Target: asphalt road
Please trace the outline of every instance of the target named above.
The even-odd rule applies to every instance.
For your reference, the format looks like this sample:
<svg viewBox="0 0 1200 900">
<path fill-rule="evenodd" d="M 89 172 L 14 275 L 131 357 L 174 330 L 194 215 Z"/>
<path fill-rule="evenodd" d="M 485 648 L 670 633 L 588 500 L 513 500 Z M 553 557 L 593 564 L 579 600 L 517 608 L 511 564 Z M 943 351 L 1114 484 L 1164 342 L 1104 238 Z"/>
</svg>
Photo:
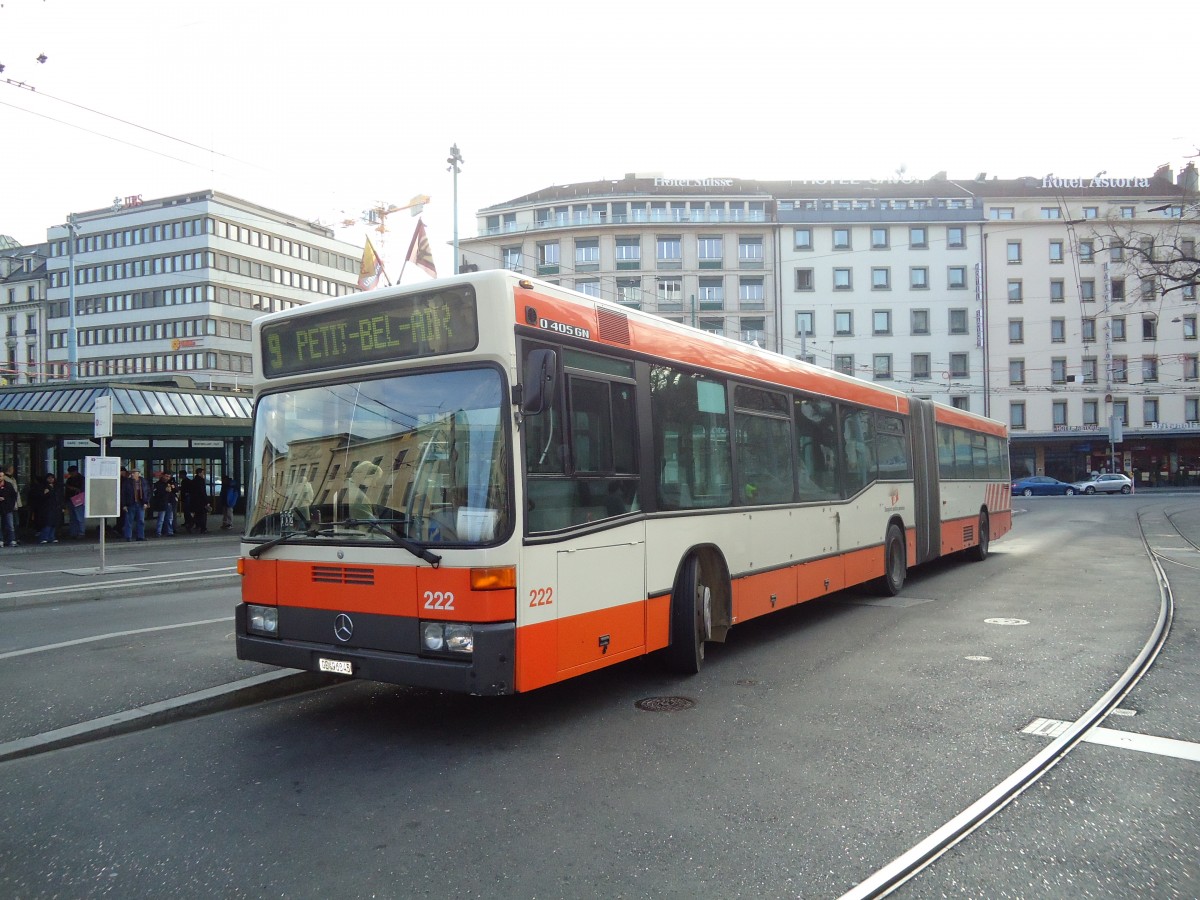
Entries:
<svg viewBox="0 0 1200 900">
<path fill-rule="evenodd" d="M 1070 722 L 1094 704 L 1142 650 L 1161 609 L 1159 586 L 1139 534 L 1138 515 L 1150 520 L 1176 600 L 1170 636 L 1154 665 L 1103 727 L 1123 733 L 1128 746 L 1083 742 L 1031 788 L 896 892 L 898 897 L 1200 897 L 1200 760 L 1178 755 L 1200 743 L 1200 559 L 1165 527 L 1164 513 L 1200 541 L 1200 505 L 1191 497 L 1138 497 L 1014 498 L 1016 526 L 983 563 L 940 562 L 914 572 L 896 599 L 854 591 L 738 626 L 693 679 L 666 677 L 654 659 L 641 660 L 524 696 L 484 699 L 353 682 L 170 720 L 151 728 L 0 762 L 0 895 L 8 897 L 421 897 L 839 897 L 942 825 L 1039 752 L 1051 738 L 1023 731 L 1037 717 Z M 237 579 L 219 571 L 186 582 L 187 573 L 232 566 L 236 540 L 220 536 L 115 549 L 112 560 L 146 567 L 145 572 L 65 577 L 55 552 L 75 566 L 89 551 L 76 547 L 0 556 L 0 683 L 5 684 L 0 740 L 5 745 L 186 695 L 268 675 L 269 669 L 233 659 L 231 616 Z M 645 698 L 685 698 L 691 708 L 647 713 L 635 704 Z M 80 592 L 46 593 L 82 576 L 90 581 Z M 1153 751 L 1142 735 L 1175 740 Z"/>
</svg>

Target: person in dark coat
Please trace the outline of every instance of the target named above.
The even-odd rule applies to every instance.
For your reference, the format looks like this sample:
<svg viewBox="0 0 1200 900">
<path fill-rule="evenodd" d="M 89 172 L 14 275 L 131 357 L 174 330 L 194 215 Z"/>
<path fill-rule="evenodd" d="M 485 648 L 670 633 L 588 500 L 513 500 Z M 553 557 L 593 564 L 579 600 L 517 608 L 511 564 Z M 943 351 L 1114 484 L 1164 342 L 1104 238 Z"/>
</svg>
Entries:
<svg viewBox="0 0 1200 900">
<path fill-rule="evenodd" d="M 178 499 L 174 480 L 167 471 L 162 471 L 153 486 L 151 492 L 151 506 L 158 514 L 156 532 L 157 536 L 173 536 L 175 532 L 176 508 Z"/>
<path fill-rule="evenodd" d="M 57 484 L 55 475 L 51 473 L 46 476 L 38 492 L 36 506 L 37 520 L 39 527 L 39 544 L 57 543 L 57 529 L 61 525 L 63 517 L 63 498 L 62 493 Z"/>
<path fill-rule="evenodd" d="M 210 503 L 204 466 L 197 466 L 193 476 L 187 484 L 188 507 L 192 514 L 194 527 L 199 534 L 208 534 L 207 520 L 210 509 Z"/>
<path fill-rule="evenodd" d="M 14 547 L 18 545 L 16 539 L 16 512 L 20 500 L 20 496 L 12 466 L 7 466 L 0 475 L 0 525 L 2 529 L 3 543 L 5 547 Z"/>
</svg>

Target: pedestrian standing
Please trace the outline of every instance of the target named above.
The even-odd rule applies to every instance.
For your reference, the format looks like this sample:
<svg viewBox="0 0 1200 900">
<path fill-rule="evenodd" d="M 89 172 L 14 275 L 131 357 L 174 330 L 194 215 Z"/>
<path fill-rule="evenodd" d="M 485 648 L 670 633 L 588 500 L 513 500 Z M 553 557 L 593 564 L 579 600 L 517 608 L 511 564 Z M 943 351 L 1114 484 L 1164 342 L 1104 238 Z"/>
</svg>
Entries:
<svg viewBox="0 0 1200 900">
<path fill-rule="evenodd" d="M 16 512 L 20 503 L 20 492 L 16 481 L 13 467 L 9 464 L 0 475 L 0 524 L 4 547 L 15 547 L 19 544 L 16 539 Z"/>
<path fill-rule="evenodd" d="M 64 485 L 64 496 L 66 500 L 69 517 L 69 536 L 73 539 L 79 539 L 84 537 L 86 532 L 85 517 L 85 480 L 77 466 L 73 465 L 68 468 L 68 473 Z"/>
<path fill-rule="evenodd" d="M 36 510 L 40 544 L 58 543 L 57 536 L 57 528 L 62 522 L 63 499 L 54 474 L 50 473 L 46 475 L 41 487 Z"/>
<path fill-rule="evenodd" d="M 234 512 L 239 498 L 239 490 L 236 480 L 229 475 L 223 475 L 221 481 L 222 529 L 232 529 Z"/>
<path fill-rule="evenodd" d="M 152 506 L 158 513 L 156 533 L 159 537 L 166 536 L 173 536 L 175 532 L 176 508 L 177 502 L 176 485 L 167 471 L 159 472 L 159 477 L 152 489 Z"/>
<path fill-rule="evenodd" d="M 131 468 L 127 479 L 122 482 L 122 506 L 125 514 L 124 537 L 127 542 L 145 540 L 144 525 L 146 508 L 148 501 L 145 483 L 138 468 Z"/>
<path fill-rule="evenodd" d="M 188 486 L 189 507 L 193 518 L 193 525 L 198 534 L 208 534 L 207 519 L 210 509 L 210 502 L 204 466 L 197 466 Z"/>
</svg>

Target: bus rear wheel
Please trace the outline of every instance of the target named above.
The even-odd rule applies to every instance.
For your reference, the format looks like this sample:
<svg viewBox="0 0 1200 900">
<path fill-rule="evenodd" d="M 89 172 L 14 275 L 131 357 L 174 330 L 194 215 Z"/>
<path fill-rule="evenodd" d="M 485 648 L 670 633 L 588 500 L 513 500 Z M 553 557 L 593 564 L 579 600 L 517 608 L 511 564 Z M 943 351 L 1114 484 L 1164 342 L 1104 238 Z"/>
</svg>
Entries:
<svg viewBox="0 0 1200 900">
<path fill-rule="evenodd" d="M 906 575 L 906 547 L 903 533 L 899 526 L 893 523 L 888 527 L 884 543 L 885 559 L 885 572 L 879 583 L 883 590 L 889 596 L 896 596 L 903 587 Z"/>
<path fill-rule="evenodd" d="M 986 559 L 989 553 L 990 535 L 990 526 L 989 517 L 987 511 L 981 511 L 978 526 L 978 543 L 968 549 L 966 555 L 971 561 L 982 561 Z"/>
<path fill-rule="evenodd" d="M 695 674 L 700 671 L 704 657 L 704 643 L 712 634 L 712 590 L 705 577 L 704 568 L 699 557 L 692 555 L 686 561 L 675 588 L 671 601 L 670 643 L 666 650 L 666 664 L 671 671 L 681 674 Z"/>
</svg>

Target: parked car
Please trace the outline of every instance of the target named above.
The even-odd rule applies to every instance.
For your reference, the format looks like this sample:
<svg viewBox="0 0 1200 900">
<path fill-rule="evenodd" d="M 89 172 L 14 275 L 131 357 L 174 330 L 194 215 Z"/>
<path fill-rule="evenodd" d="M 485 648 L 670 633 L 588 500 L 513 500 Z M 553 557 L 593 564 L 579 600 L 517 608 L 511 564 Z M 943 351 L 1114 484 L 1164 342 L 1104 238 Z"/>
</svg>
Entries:
<svg viewBox="0 0 1200 900">
<path fill-rule="evenodd" d="M 1103 473 L 1096 475 L 1089 479 L 1077 482 L 1073 485 L 1078 492 L 1086 494 L 1105 493 L 1116 493 L 1129 494 L 1132 490 L 1132 481 L 1126 475 Z"/>
<path fill-rule="evenodd" d="M 1077 487 L 1071 483 L 1063 482 L 1048 476 L 1030 476 L 1012 481 L 1011 495 L 1035 496 L 1052 495 L 1075 495 L 1078 491 Z"/>
</svg>

